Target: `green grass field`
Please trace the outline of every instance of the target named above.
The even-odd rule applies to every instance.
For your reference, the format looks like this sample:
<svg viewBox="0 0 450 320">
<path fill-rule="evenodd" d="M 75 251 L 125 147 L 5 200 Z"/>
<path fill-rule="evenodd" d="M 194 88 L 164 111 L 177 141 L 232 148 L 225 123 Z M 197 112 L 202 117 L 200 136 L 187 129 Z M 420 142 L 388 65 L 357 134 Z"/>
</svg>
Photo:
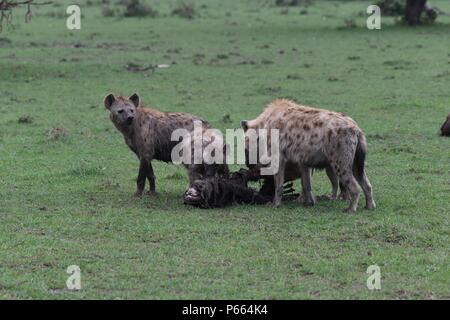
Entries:
<svg viewBox="0 0 450 320">
<path fill-rule="evenodd" d="M 450 16 L 439 16 L 437 25 L 412 28 L 396 25 L 392 18 L 383 18 L 382 31 L 365 29 L 365 11 L 371 1 L 317 1 L 307 8 L 293 7 L 287 11 L 264 0 L 196 1 L 197 16 L 191 21 L 170 14 L 177 1 L 149 1 L 161 14 L 155 18 L 103 17 L 100 5 L 79 1 L 83 15 L 81 31 L 66 30 L 66 5 L 40 7 L 31 23 L 23 24 L 24 9 L 15 10 L 14 29 L 0 33 L 0 299 L 45 299 L 148 299 L 450 299 L 449 215 L 450 201 L 450 140 L 438 136 L 439 128 L 450 110 L 450 49 L 448 40 Z M 310 209 L 290 202 L 276 209 L 266 206 L 237 206 L 214 210 L 201 210 L 183 205 L 182 196 L 188 183 L 184 168 L 162 163 L 154 163 L 160 197 L 133 198 L 138 162 L 110 121 L 102 100 L 107 93 L 130 95 L 137 90 L 146 105 L 165 111 L 185 111 L 204 117 L 219 129 L 239 127 L 239 120 L 256 118 L 265 104 L 278 97 L 288 97 L 301 103 L 344 112 L 354 118 L 365 132 L 369 146 L 367 169 L 378 207 L 375 211 L 363 210 L 363 196 L 357 214 L 343 214 L 344 202 L 322 201 Z M 66 290 L 67 266 L 80 265 L 82 290 Z M 375 264 L 381 268 L 381 290 L 367 290 L 367 267 Z M 312 176 L 316 196 L 330 191 L 330 186 L 323 171 Z M 130 63 L 145 67 L 168 63 L 171 68 L 132 72 L 126 68 Z M 443 11 L 450 12 L 449 1 L 433 1 Z M 344 19 L 353 19 L 357 27 L 347 28 Z M 222 121 L 229 114 L 232 123 Z"/>
</svg>

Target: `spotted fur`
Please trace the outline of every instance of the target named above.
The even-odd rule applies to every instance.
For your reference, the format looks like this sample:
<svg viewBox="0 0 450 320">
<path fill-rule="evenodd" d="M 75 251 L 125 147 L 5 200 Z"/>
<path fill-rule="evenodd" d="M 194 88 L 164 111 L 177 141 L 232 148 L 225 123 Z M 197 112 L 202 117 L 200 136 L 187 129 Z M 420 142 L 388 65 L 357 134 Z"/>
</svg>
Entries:
<svg viewBox="0 0 450 320">
<path fill-rule="evenodd" d="M 288 163 L 297 164 L 302 181 L 303 193 L 310 203 L 315 201 L 311 191 L 310 167 L 331 168 L 334 174 L 345 189 L 350 199 L 350 205 L 346 210 L 350 212 L 356 211 L 359 197 L 358 183 L 362 188 L 365 195 L 367 208 L 372 209 L 375 205 L 372 194 L 372 187 L 365 173 L 364 166 L 366 150 L 366 142 L 364 134 L 355 121 L 341 113 L 299 105 L 289 100 L 282 99 L 271 102 L 255 120 L 243 121 L 243 129 L 278 129 L 280 140 L 279 148 L 280 160 L 278 173 L 274 175 L 275 189 L 274 205 L 280 206 L 283 187 L 285 168 Z"/>
</svg>

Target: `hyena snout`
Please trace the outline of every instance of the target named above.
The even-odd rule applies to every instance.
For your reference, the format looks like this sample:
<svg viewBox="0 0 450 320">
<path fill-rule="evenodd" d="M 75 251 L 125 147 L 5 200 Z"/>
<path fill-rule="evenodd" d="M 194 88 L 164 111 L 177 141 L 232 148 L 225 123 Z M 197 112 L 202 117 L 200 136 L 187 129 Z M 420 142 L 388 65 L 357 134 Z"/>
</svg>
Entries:
<svg viewBox="0 0 450 320">
<path fill-rule="evenodd" d="M 131 125 L 134 119 L 134 116 L 133 115 L 129 115 L 126 120 L 126 123 L 129 125 Z"/>
<path fill-rule="evenodd" d="M 119 119 L 127 125 L 131 125 L 136 115 L 135 107 L 126 105 L 126 106 L 122 108 L 118 108 L 117 113 Z"/>
<path fill-rule="evenodd" d="M 115 122 L 123 125 L 127 125 L 128 126 L 132 124 L 134 119 L 135 119 L 135 111 L 132 109 L 120 109 L 116 111 L 114 115 Z"/>
</svg>

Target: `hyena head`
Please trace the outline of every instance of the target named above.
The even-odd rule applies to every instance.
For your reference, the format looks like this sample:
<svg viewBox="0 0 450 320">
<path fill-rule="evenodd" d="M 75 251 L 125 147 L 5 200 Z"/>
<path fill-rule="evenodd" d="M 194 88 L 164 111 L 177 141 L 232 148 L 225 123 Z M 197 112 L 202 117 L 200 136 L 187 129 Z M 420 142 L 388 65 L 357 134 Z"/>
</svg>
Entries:
<svg viewBox="0 0 450 320">
<path fill-rule="evenodd" d="M 121 127 L 126 127 L 131 125 L 136 115 L 136 109 L 139 105 L 140 97 L 135 93 L 127 99 L 123 97 L 116 97 L 112 94 L 107 95 L 104 100 L 104 104 L 106 108 L 110 111 L 110 118 L 113 123 Z"/>
<path fill-rule="evenodd" d="M 261 125 L 261 121 L 258 119 L 247 121 L 242 121 L 241 125 L 244 131 L 246 164 L 249 169 L 253 171 L 254 170 L 260 171 L 260 175 L 272 175 L 278 172 L 280 161 L 280 150 L 279 129 L 275 128 L 273 129 L 264 125 Z"/>
</svg>

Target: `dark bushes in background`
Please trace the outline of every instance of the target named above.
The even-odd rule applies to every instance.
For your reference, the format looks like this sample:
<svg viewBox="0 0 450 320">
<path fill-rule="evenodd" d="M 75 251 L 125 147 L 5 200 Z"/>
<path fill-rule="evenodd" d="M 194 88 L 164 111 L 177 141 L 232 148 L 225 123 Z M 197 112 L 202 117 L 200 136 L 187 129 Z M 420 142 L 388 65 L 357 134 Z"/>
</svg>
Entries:
<svg viewBox="0 0 450 320">
<path fill-rule="evenodd" d="M 293 6 L 308 5 L 312 4 L 313 0 L 275 0 L 275 5 L 278 6 Z"/>
<path fill-rule="evenodd" d="M 126 17 L 154 17 L 158 16 L 158 11 L 155 10 L 150 6 L 141 2 L 140 0 L 123 0 L 120 2 L 126 6 L 125 10 L 123 14 Z"/>
<path fill-rule="evenodd" d="M 403 16 L 405 12 L 405 2 L 407 1 L 393 0 L 381 0 L 376 3 L 380 8 L 383 15 L 394 16 Z"/>
<path fill-rule="evenodd" d="M 391 16 L 397 16 L 402 17 L 403 21 L 404 21 L 411 25 L 421 24 L 429 24 L 434 23 L 438 15 L 439 10 L 426 3 L 426 1 L 422 1 L 422 7 L 415 3 L 420 1 L 393 0 L 380 0 L 375 4 L 380 7 L 382 15 Z M 417 13 L 417 17 L 412 17 Z"/>
</svg>

